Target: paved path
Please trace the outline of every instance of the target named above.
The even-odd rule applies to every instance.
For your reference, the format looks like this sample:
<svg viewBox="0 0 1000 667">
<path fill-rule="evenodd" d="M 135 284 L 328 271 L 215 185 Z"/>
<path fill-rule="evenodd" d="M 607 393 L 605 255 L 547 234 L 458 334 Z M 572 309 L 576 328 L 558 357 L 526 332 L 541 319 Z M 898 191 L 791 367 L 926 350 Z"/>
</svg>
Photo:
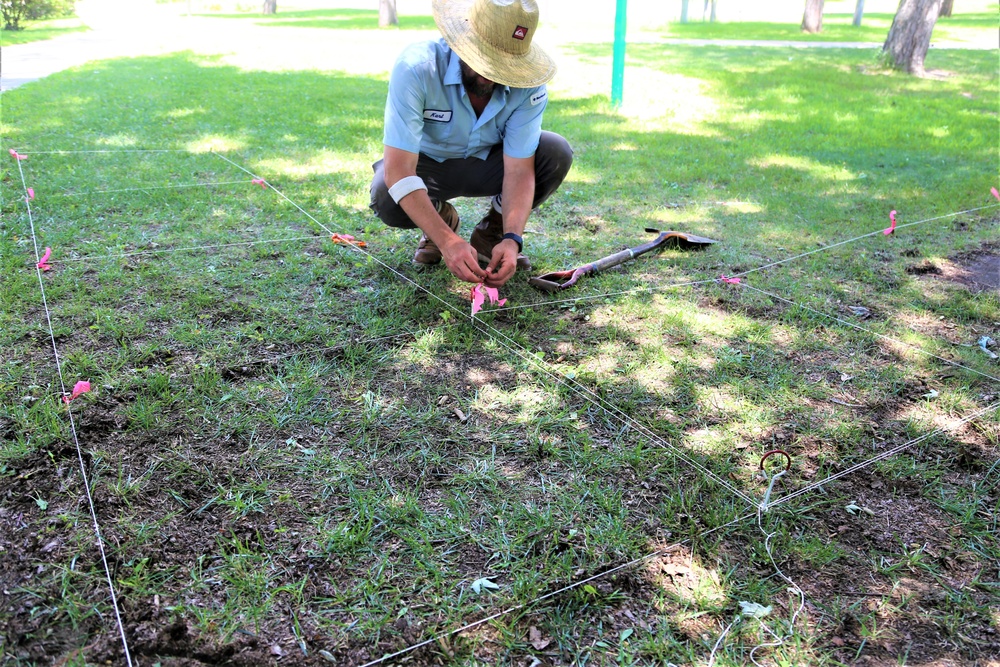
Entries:
<svg viewBox="0 0 1000 667">
<path fill-rule="evenodd" d="M 60 71 L 96 60 L 160 55 L 180 51 L 189 51 L 201 55 L 220 55 L 237 59 L 242 67 L 276 69 L 307 69 L 336 70 L 339 63 L 349 63 L 349 70 L 358 73 L 383 73 L 389 70 L 396 55 L 406 43 L 436 35 L 434 31 L 371 31 L 357 34 L 357 40 L 346 38 L 343 31 L 333 38 L 329 30 L 317 28 L 281 28 L 256 24 L 253 20 L 224 22 L 211 17 L 177 15 L 177 10 L 169 5 L 157 5 L 149 0 L 81 0 L 77 13 L 91 31 L 71 33 L 54 39 L 3 47 L 0 90 L 9 90 Z M 101 13 L 88 13 L 83 7 L 101 6 Z M 108 5 L 125 7 L 107 12 Z M 365 58 L 358 58 L 359 47 L 364 49 Z"/>
</svg>

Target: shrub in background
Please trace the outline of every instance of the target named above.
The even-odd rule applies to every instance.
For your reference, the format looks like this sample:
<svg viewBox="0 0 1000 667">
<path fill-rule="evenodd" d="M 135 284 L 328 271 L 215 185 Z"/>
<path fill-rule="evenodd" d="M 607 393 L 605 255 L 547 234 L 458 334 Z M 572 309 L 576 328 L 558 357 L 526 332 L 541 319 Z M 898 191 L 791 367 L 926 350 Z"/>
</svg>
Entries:
<svg viewBox="0 0 1000 667">
<path fill-rule="evenodd" d="M 60 18 L 72 16 L 75 10 L 76 0 L 29 0 L 28 7 L 24 17 L 27 20 L 35 20 L 51 18 Z"/>
<path fill-rule="evenodd" d="M 23 20 L 35 20 L 49 18 L 58 18 L 72 15 L 75 8 L 75 0 L 0 0 L 0 16 L 3 20 L 3 30 L 19 30 L 23 27 L 19 24 Z"/>
</svg>

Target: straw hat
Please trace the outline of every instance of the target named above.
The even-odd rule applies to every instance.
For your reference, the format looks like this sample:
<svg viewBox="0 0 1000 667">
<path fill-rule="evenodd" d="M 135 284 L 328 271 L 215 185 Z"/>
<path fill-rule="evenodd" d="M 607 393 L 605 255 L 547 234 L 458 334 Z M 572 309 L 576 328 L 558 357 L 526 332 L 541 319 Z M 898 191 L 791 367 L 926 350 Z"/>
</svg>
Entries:
<svg viewBox="0 0 1000 667">
<path fill-rule="evenodd" d="M 545 83 L 553 78 L 556 68 L 551 58 L 532 42 L 538 22 L 538 8 L 535 0 L 432 0 L 432 10 L 435 21 L 444 38 L 453 51 L 478 74 L 496 83 L 516 88 L 531 88 Z"/>
</svg>

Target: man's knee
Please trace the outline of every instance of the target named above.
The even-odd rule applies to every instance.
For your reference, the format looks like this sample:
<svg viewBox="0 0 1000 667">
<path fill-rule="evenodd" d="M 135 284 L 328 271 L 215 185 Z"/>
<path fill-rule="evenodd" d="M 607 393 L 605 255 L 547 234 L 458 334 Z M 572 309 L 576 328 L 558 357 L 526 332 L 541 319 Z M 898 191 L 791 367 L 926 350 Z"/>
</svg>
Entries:
<svg viewBox="0 0 1000 667">
<path fill-rule="evenodd" d="M 535 206 L 540 204 L 559 188 L 566 177 L 572 165 L 573 159 L 573 150 L 567 140 L 554 132 L 543 131 L 535 154 L 536 176 L 536 197 Z"/>
<path fill-rule="evenodd" d="M 389 226 L 398 228 L 411 229 L 417 227 L 403 210 L 392 198 L 385 183 L 383 161 L 380 160 L 373 165 L 374 176 L 370 188 L 370 207 L 377 217 Z"/>
<path fill-rule="evenodd" d="M 548 164 L 554 172 L 560 172 L 564 178 L 572 164 L 574 153 L 568 141 L 560 135 L 552 132 L 543 131 L 540 137 L 538 150 L 536 152 L 536 162 L 540 159 Z"/>
</svg>

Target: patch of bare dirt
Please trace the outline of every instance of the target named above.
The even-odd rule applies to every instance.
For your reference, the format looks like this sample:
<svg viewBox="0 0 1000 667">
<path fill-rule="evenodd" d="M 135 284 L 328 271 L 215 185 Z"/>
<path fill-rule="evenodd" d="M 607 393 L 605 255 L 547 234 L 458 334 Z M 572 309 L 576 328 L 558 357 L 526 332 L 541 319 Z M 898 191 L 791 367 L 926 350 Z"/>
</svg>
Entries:
<svg viewBox="0 0 1000 667">
<path fill-rule="evenodd" d="M 948 259 L 935 261 L 927 260 L 907 267 L 907 272 L 913 275 L 930 277 L 964 286 L 974 293 L 992 290 L 996 291 L 1000 290 L 1000 244 L 987 244 L 978 250 Z"/>
</svg>

